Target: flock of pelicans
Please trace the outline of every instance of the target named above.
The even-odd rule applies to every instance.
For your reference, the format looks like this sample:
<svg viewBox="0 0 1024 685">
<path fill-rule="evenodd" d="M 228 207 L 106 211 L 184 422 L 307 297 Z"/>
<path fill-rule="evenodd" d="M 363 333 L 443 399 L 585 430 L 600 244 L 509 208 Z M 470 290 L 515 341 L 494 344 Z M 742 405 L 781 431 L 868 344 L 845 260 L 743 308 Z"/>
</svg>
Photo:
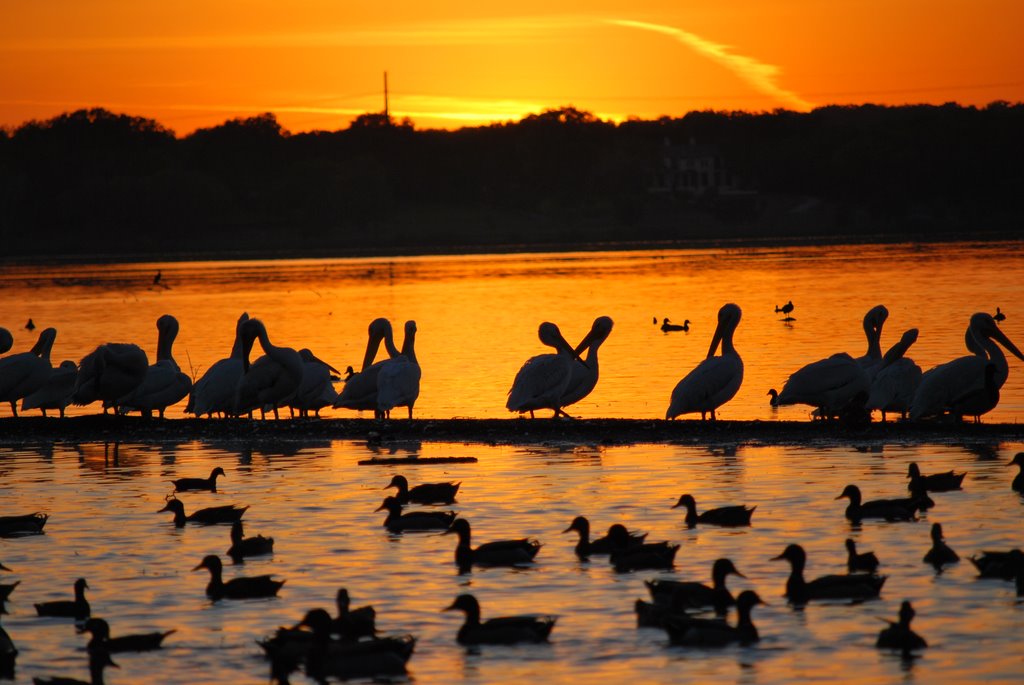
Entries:
<svg viewBox="0 0 1024 685">
<path fill-rule="evenodd" d="M 259 642 L 270 664 L 272 680 L 285 684 L 298 668 L 319 683 L 331 678 L 380 677 L 404 674 L 417 640 L 412 635 L 379 636 L 373 607 L 352 608 L 348 591 L 343 587 L 336 595 L 337 617 L 322 608 L 309 609 L 294 627 L 283 627 Z M 754 590 L 745 590 L 734 598 L 726 583 L 728 575 L 745 577 L 730 559 L 720 557 L 712 565 L 710 586 L 699 582 L 658 579 L 644 581 L 652 600 L 635 599 L 637 626 L 664 629 L 671 644 L 702 648 L 751 644 L 760 640 L 751 609 L 764 602 Z M 491 541 L 474 546 L 469 520 L 440 508 L 405 510 L 406 505 L 450 505 L 455 503 L 461 482 L 424 483 L 411 488 L 405 476 L 395 475 L 384 489 L 397 489 L 377 510 L 387 512 L 382 525 L 392 534 L 431 530 L 457 536 L 453 560 L 459 575 L 471 573 L 475 567 L 520 567 L 532 565 L 543 544 L 530 538 Z M 872 552 L 858 552 L 852 539 L 846 539 L 848 573 L 805 579 L 807 556 L 800 544 L 788 544 L 775 559 L 789 562 L 790 571 L 784 594 L 795 608 L 816 600 L 863 601 L 878 597 L 887 577 L 878 573 L 880 561 Z M 156 650 L 174 630 L 112 637 L 109 622 L 94 615 L 85 594 L 89 583 L 81 577 L 74 583 L 74 599 L 34 604 L 38 616 L 72 618 L 90 637 L 87 647 L 91 685 L 102 685 L 104 668 L 115 665 L 110 654 Z M 679 544 L 647 541 L 647 535 L 613 523 L 604 537 L 592 539 L 589 519 L 578 515 L 563 532 L 579 536 L 573 551 L 581 562 L 605 555 L 616 572 L 673 568 Z M 960 490 L 966 473 L 949 472 L 925 475 L 911 462 L 908 472 L 910 497 L 864 501 L 857 485 L 848 485 L 836 499 L 849 499 L 844 516 L 855 525 L 864 520 L 909 521 L 936 504 L 928 494 Z M 549 615 L 504 616 L 483 620 L 481 606 L 473 594 L 460 594 L 443 610 L 463 612 L 465 618 L 454 639 L 461 645 L 546 643 L 557 621 Z M 230 524 L 232 542 L 226 554 L 237 564 L 250 557 L 274 554 L 273 537 L 245 537 L 241 519 L 248 508 L 231 505 L 208 507 L 186 514 L 184 504 L 172 493 L 161 512 L 171 512 L 175 526 Z M 191 570 L 210 572 L 205 594 L 213 601 L 275 597 L 286 582 L 267 575 L 223 578 L 223 564 L 219 555 L 208 554 Z M 684 493 L 673 507 L 685 509 L 685 526 L 749 526 L 756 507 L 734 505 L 699 512 L 694 496 Z M 1015 581 L 1017 595 L 1024 598 L 1024 553 L 1018 550 L 986 551 L 971 559 L 981 576 Z M 900 651 L 905 659 L 929 645 L 910 625 L 915 613 L 909 601 L 903 601 L 897 619 L 879 632 L 876 647 Z M 0 516 L 0 537 L 15 537 L 43 533 L 47 515 Z M 921 561 L 941 573 L 944 566 L 959 562 L 959 556 L 944 541 L 941 523 L 931 524 L 932 545 Z M 0 626 L 0 679 L 13 679 L 18 651 L 10 635 Z M 215 467 L 207 478 L 183 478 L 173 481 L 176 492 L 215 491 L 224 468 Z M 1022 469 L 1010 486 L 1024 496 L 1024 451 L 1009 463 Z M 81 685 L 78 679 L 36 677 L 36 685 Z M 0 614 L 6 613 L 6 601 L 19 584 L 0 585 Z M 727 619 L 732 606 L 737 618 Z"/>
<path fill-rule="evenodd" d="M 358 372 L 349 367 L 340 393 L 333 387 L 341 374 L 308 350 L 273 345 L 262 322 L 242 314 L 236 326 L 234 343 L 229 356 L 216 362 L 194 383 L 176 364 L 172 351 L 179 324 L 172 315 L 158 318 L 157 361 L 151 365 L 143 348 L 130 343 L 105 343 L 76 363 L 68 360 L 53 368 L 49 356 L 57 331 L 46 327 L 31 350 L 0 358 L 0 402 L 9 402 L 13 413 L 31 409 L 64 411 L 68 404 L 85 405 L 101 401 L 104 410 L 164 415 L 166 408 L 188 398 L 185 412 L 198 416 L 251 416 L 255 410 L 275 413 L 286 406 L 303 417 L 327 407 L 373 411 L 376 418 L 388 418 L 393 408 L 406 407 L 410 419 L 419 393 L 421 373 L 415 350 L 416 323 L 408 320 L 401 349 L 396 347 L 390 322 L 382 318 L 369 324 L 366 354 Z M 1024 355 L 997 326 L 997 318 L 983 312 L 972 315 L 964 335 L 968 353 L 925 372 L 906 355 L 918 336 L 917 328 L 908 330 L 883 355 L 881 333 L 889 311 L 881 304 L 869 310 L 862 321 L 868 349 L 860 358 L 842 352 L 804 366 L 791 375 L 780 392 L 769 390 L 772 406 L 804 404 L 814 407 L 816 418 L 869 417 L 874 410 L 916 420 L 940 416 L 978 419 L 996 406 L 1010 369 L 1003 348 L 1024 361 Z M 518 372 L 508 394 L 507 410 L 521 414 L 547 408 L 568 418 L 565 408 L 590 395 L 599 379 L 598 350 L 613 330 L 612 318 L 602 315 L 574 349 L 552 322 L 539 324 L 539 340 L 556 352 L 530 357 Z M 735 396 L 743 381 L 743 362 L 732 341 L 742 313 L 736 304 L 725 304 L 718 312 L 718 323 L 706 357 L 674 387 L 665 419 L 696 413 L 715 420 L 715 411 Z M 11 348 L 13 337 L 0 327 L 0 355 Z M 265 355 L 250 364 L 250 352 L 258 339 Z M 775 309 L 787 315 L 794 309 L 791 302 Z M 388 358 L 375 361 L 383 342 Z M 661 330 L 674 330 L 666 318 Z"/>
</svg>

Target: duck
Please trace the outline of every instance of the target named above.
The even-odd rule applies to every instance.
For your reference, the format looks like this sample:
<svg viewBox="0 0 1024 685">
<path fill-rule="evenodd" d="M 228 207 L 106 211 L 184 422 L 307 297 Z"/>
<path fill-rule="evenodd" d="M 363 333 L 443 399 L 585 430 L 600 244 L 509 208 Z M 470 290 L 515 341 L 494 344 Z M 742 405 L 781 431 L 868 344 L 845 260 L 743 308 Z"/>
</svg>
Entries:
<svg viewBox="0 0 1024 685">
<path fill-rule="evenodd" d="M 439 511 L 413 511 L 402 514 L 402 506 L 394 496 L 385 498 L 376 511 L 386 510 L 388 514 L 383 524 L 390 532 L 395 533 L 418 530 L 448 530 L 456 518 L 456 513 L 452 511 L 445 512 Z"/>
<path fill-rule="evenodd" d="M 650 543 L 646 542 L 630 546 L 616 546 L 610 554 L 609 559 L 616 572 L 622 573 L 648 569 L 671 569 L 674 565 L 674 559 L 681 545 L 663 542 Z"/>
<path fill-rule="evenodd" d="M 105 649 L 89 650 L 89 663 L 90 681 L 85 681 L 64 677 L 33 677 L 33 685 L 104 685 L 104 670 L 108 665 L 119 669 L 119 665 L 112 661 L 109 651 Z"/>
<path fill-rule="evenodd" d="M 1011 483 L 1011 489 L 1024 494 L 1024 452 L 1018 452 L 1009 463 L 1008 466 L 1018 466 L 1020 470 Z"/>
<path fill-rule="evenodd" d="M 104 414 L 116 405 L 117 401 L 131 392 L 143 382 L 149 365 L 148 356 L 138 345 L 130 343 L 104 343 L 80 360 L 74 389 L 71 401 L 74 405 L 84 406 L 101 400 Z"/>
<path fill-rule="evenodd" d="M 444 534 L 457 534 L 459 539 L 455 552 L 455 561 L 460 574 L 468 573 L 473 565 L 488 566 L 516 566 L 532 562 L 542 546 L 539 541 L 529 538 L 502 540 L 484 543 L 475 548 L 471 547 L 471 525 L 465 518 L 456 518 Z"/>
<path fill-rule="evenodd" d="M 222 576 L 223 564 L 217 555 L 207 555 L 193 570 L 208 569 L 211 579 L 206 588 L 206 594 L 211 600 L 230 599 L 262 598 L 276 596 L 278 592 L 285 582 L 272 579 L 271 575 L 266 575 L 246 577 L 236 577 L 224 583 Z"/>
<path fill-rule="evenodd" d="M 942 492 L 960 490 L 967 472 L 957 473 L 951 470 L 946 472 L 927 475 L 922 474 L 916 462 L 911 462 L 908 467 L 907 479 L 909 479 L 908 490 L 914 491 L 916 482 L 922 484 L 925 490 L 931 492 Z"/>
<path fill-rule="evenodd" d="M 599 363 L 599 350 L 610 334 L 614 325 L 613 320 L 607 316 L 602 316 L 595 319 L 590 330 L 574 351 L 577 358 L 573 361 L 570 381 L 560 401 L 561 407 L 569 406 L 579 402 L 588 396 L 595 388 L 598 382 L 600 370 Z M 571 419 L 569 414 L 560 408 L 557 414 Z M 588 351 L 585 359 L 580 357 L 584 350 Z"/>
<path fill-rule="evenodd" d="M 986 578 L 997 578 L 1005 580 L 1015 580 L 1018 566 L 1024 561 L 1024 553 L 1019 548 L 1008 551 L 984 551 L 978 556 L 968 557 L 979 572 L 979 577 Z"/>
<path fill-rule="evenodd" d="M 955 563 L 959 562 L 959 557 L 957 553 L 945 543 L 941 524 L 937 522 L 932 524 L 930 535 L 932 540 L 932 546 L 923 558 L 924 562 L 932 565 L 937 571 L 941 571 L 943 565 Z"/>
<path fill-rule="evenodd" d="M 806 553 L 800 544 L 789 544 L 781 554 L 772 560 L 787 560 L 791 566 L 791 572 L 786 584 L 785 595 L 791 604 L 799 606 L 811 600 L 824 599 L 840 599 L 863 600 L 878 597 L 887 577 L 873 574 L 861 573 L 842 575 L 828 575 L 806 582 L 803 575 L 806 563 Z"/>
<path fill-rule="evenodd" d="M 208 478 L 189 477 L 170 481 L 175 485 L 175 492 L 182 492 L 198 490 L 205 491 L 216 492 L 217 486 L 216 480 L 218 476 L 226 476 L 223 468 L 218 466 L 213 468 Z"/>
<path fill-rule="evenodd" d="M 858 553 L 856 549 L 856 542 L 852 539 L 848 537 L 845 541 L 845 545 L 848 552 L 847 566 L 850 573 L 860 572 L 875 573 L 880 563 L 876 555 L 872 552 Z"/>
<path fill-rule="evenodd" d="M 407 478 L 402 475 L 395 475 L 384 489 L 397 488 L 395 499 L 401 504 L 415 503 L 420 504 L 451 504 L 455 502 L 455 498 L 461 484 L 460 482 L 423 483 L 410 488 Z"/>
<path fill-rule="evenodd" d="M 60 600 L 34 604 L 39 617 L 58 617 L 73 618 L 77 620 L 83 620 L 89 617 L 91 611 L 89 603 L 85 597 L 85 590 L 89 587 L 85 578 L 78 578 L 74 584 L 74 600 Z"/>
<path fill-rule="evenodd" d="M 365 606 L 352 609 L 350 596 L 346 588 L 340 588 L 336 595 L 336 604 L 338 615 L 333 621 L 332 631 L 345 640 L 356 640 L 362 637 L 374 637 L 376 633 L 375 620 L 376 612 L 373 606 Z"/>
<path fill-rule="evenodd" d="M 876 647 L 886 649 L 899 649 L 902 653 L 907 654 L 912 651 L 927 648 L 927 642 L 910 628 L 910 624 L 916 613 L 909 601 L 905 600 L 901 603 L 897 622 L 890 622 L 889 626 L 881 630 L 876 641 Z"/>
<path fill-rule="evenodd" d="M 230 538 L 232 543 L 226 553 L 236 564 L 243 562 L 245 557 L 249 557 L 273 554 L 274 538 L 260 535 L 244 538 L 244 528 L 241 519 L 232 523 Z"/>
<path fill-rule="evenodd" d="M 45 418 L 47 410 L 56 410 L 62 419 L 65 415 L 66 407 L 70 402 L 78 372 L 77 364 L 70 360 L 64 360 L 56 367 L 52 368 L 48 379 L 42 387 L 22 399 L 21 410 L 26 411 L 33 409 L 39 409 Z"/>
<path fill-rule="evenodd" d="M 0 537 L 18 537 L 28 535 L 42 534 L 44 527 L 50 515 L 44 513 L 36 512 L 31 514 L 21 515 L 0 516 Z"/>
<path fill-rule="evenodd" d="M 105 649 L 111 653 L 152 651 L 161 648 L 163 640 L 170 635 L 176 632 L 176 630 L 138 634 L 125 635 L 114 638 L 110 638 L 110 628 L 107 620 L 91 617 L 85 623 L 80 632 L 90 632 L 92 637 L 86 649 L 91 652 L 100 649 Z"/>
<path fill-rule="evenodd" d="M 664 318 L 660 328 L 664 332 L 672 332 L 679 331 L 688 332 L 690 320 L 685 320 L 683 325 L 669 323 L 671 322 L 667 317 Z"/>
<path fill-rule="evenodd" d="M 590 540 L 590 522 L 585 516 L 576 516 L 568 528 L 564 530 L 562 534 L 574 531 L 578 533 L 578 541 L 574 549 L 579 559 L 584 560 L 593 555 L 611 554 L 615 548 L 624 547 L 630 547 L 643 544 L 647 533 L 631 533 L 621 524 L 614 524 L 608 528 L 608 534 L 604 537 Z"/>
<path fill-rule="evenodd" d="M 685 507 L 687 511 L 685 519 L 688 528 L 694 528 L 698 523 L 730 527 L 750 525 L 752 514 L 756 508 L 743 505 L 734 505 L 707 510 L 698 515 L 694 497 L 689 494 L 683 494 L 672 508 Z"/>
<path fill-rule="evenodd" d="M 745 578 L 728 557 L 714 560 L 712 567 L 712 586 L 696 582 L 689 582 L 660 579 L 644 581 L 646 586 L 655 605 L 669 609 L 671 613 L 678 613 L 688 609 L 696 609 L 712 607 L 719 616 L 725 615 L 728 608 L 736 603 L 726 584 L 727 575 L 734 575 Z"/>
<path fill-rule="evenodd" d="M 164 418 L 166 408 L 176 404 L 187 396 L 192 389 L 192 380 L 188 375 L 183 373 L 173 357 L 172 347 L 179 330 L 179 323 L 174 316 L 166 314 L 158 318 L 156 323 L 158 331 L 157 360 L 154 364 L 147 367 L 142 381 L 130 392 L 115 401 L 119 413 L 125 414 L 137 410 L 144 416 L 151 416 L 153 411 L 157 411 L 160 418 Z"/>
<path fill-rule="evenodd" d="M 176 527 L 184 527 L 188 522 L 206 525 L 225 523 L 233 523 L 240 520 L 249 506 L 227 505 L 206 508 L 198 510 L 186 516 L 183 502 L 172 497 L 158 513 L 169 511 L 174 513 L 174 523 Z"/>
<path fill-rule="evenodd" d="M 442 611 L 460 610 L 465 614 L 465 621 L 458 631 L 456 639 L 458 643 L 463 645 L 533 643 L 546 642 L 557 620 L 556 616 L 544 615 L 525 615 L 494 618 L 481 622 L 481 612 L 478 600 L 471 594 L 459 594 L 451 604 Z"/>
<path fill-rule="evenodd" d="M 848 519 L 855 524 L 866 518 L 881 518 L 887 521 L 903 521 L 916 520 L 915 514 L 917 507 L 908 499 L 874 500 L 863 502 L 861 492 L 858 486 L 850 484 L 845 487 L 843 491 L 836 499 L 848 498 L 850 502 L 846 509 L 845 514 Z"/>
<path fill-rule="evenodd" d="M 406 665 L 413 652 L 416 642 L 415 638 L 410 635 L 355 641 L 335 640 L 331 638 L 332 620 L 326 609 L 319 608 L 308 611 L 299 625 L 310 628 L 313 634 L 311 644 L 306 655 L 305 671 L 307 676 L 319 682 L 326 682 L 329 676 L 342 679 L 359 678 L 372 678 L 402 675 L 407 672 Z"/>
<path fill-rule="evenodd" d="M 753 606 L 765 603 L 753 590 L 745 590 L 736 598 L 737 610 L 737 625 L 731 626 L 721 619 L 699 619 L 678 615 L 669 618 L 665 624 L 671 644 L 691 646 L 723 646 L 736 643 L 743 645 L 751 644 L 759 640 L 759 634 L 752 621 L 751 615 Z"/>
<path fill-rule="evenodd" d="M 777 411 L 779 403 L 778 399 L 779 393 L 775 388 L 770 388 L 766 394 L 766 395 L 770 397 L 769 403 L 773 410 L 773 411 Z"/>
</svg>

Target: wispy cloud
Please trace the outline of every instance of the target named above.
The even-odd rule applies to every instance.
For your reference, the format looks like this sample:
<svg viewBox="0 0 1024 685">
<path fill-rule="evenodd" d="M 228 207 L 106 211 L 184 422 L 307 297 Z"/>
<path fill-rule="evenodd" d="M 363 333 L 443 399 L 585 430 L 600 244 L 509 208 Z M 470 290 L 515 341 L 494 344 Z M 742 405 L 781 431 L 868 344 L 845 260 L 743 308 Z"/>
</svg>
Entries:
<svg viewBox="0 0 1024 685">
<path fill-rule="evenodd" d="M 719 44 L 678 28 L 663 25 L 624 19 L 608 19 L 607 23 L 618 26 L 649 31 L 672 37 L 690 48 L 724 66 L 759 91 L 778 100 L 785 105 L 800 110 L 808 110 L 813 108 L 813 104 L 791 91 L 784 89 L 776 82 L 781 70 L 777 66 L 763 63 L 752 57 L 734 53 L 729 46 Z"/>
</svg>

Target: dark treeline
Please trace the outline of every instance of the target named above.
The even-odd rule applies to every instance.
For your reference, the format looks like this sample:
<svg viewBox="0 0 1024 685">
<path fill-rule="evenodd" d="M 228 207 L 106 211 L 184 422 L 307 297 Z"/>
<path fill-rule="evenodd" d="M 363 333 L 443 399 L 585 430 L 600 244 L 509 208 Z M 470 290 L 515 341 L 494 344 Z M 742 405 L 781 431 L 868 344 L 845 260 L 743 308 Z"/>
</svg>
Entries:
<svg viewBox="0 0 1024 685">
<path fill-rule="evenodd" d="M 179 138 L 155 121 L 98 110 L 81 110 L 0 133 L 0 257 L 79 255 L 197 256 L 228 252 L 271 255 L 342 254 L 364 251 L 423 251 L 510 245 L 836 236 L 944 238 L 1020 231 L 1024 184 L 1024 105 L 998 102 L 982 108 L 956 106 L 827 106 L 808 113 L 693 112 L 679 119 L 609 123 L 572 108 L 552 110 L 512 123 L 449 131 L 424 130 L 374 114 L 362 115 L 345 131 L 287 134 L 271 114 L 232 121 Z"/>
</svg>

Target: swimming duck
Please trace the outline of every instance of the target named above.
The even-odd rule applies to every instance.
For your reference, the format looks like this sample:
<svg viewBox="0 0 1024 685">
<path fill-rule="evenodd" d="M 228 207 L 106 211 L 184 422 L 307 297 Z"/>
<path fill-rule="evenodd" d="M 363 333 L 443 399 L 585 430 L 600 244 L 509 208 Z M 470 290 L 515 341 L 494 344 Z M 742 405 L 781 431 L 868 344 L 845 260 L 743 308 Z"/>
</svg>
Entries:
<svg viewBox="0 0 1024 685">
<path fill-rule="evenodd" d="M 174 512 L 174 525 L 181 528 L 188 522 L 209 525 L 223 523 L 233 523 L 240 520 L 249 506 L 240 507 L 236 505 L 226 505 L 200 509 L 186 516 L 183 503 L 175 498 L 171 498 L 158 513 L 169 511 Z"/>
<path fill-rule="evenodd" d="M 786 596 L 793 605 L 802 605 L 811 600 L 820 599 L 846 599 L 861 600 L 877 597 L 887 577 L 863 573 L 843 575 L 825 575 L 809 582 L 805 581 L 803 573 L 806 563 L 806 553 L 799 544 L 789 544 L 782 553 L 772 560 L 785 559 L 791 564 L 791 573 L 786 583 Z"/>
<path fill-rule="evenodd" d="M 578 533 L 579 539 L 574 549 L 577 555 L 582 561 L 593 555 L 610 554 L 615 548 L 624 546 L 628 547 L 643 544 L 647 534 L 630 533 L 622 524 L 614 524 L 608 528 L 608 534 L 604 537 L 590 541 L 590 522 L 585 516 L 577 516 L 563 533 L 574 531 Z"/>
<path fill-rule="evenodd" d="M 470 594 L 461 594 L 443 611 L 460 610 L 465 614 L 465 621 L 457 634 L 457 643 L 464 645 L 495 644 L 511 644 L 525 642 L 546 642 L 557 619 L 553 616 L 527 615 L 494 618 L 481 622 L 480 606 L 476 598 Z"/>
<path fill-rule="evenodd" d="M 196 566 L 191 570 L 195 571 L 204 568 L 209 570 L 211 579 L 206 588 L 206 594 L 211 600 L 216 601 L 224 598 L 235 599 L 258 598 L 276 596 L 285 581 L 275 581 L 268 575 L 234 578 L 225 583 L 222 579 L 222 563 L 217 555 L 208 555 Z"/>
<path fill-rule="evenodd" d="M 843 491 L 836 499 L 848 498 L 850 502 L 845 511 L 846 516 L 852 523 L 858 523 L 865 518 L 880 518 L 890 521 L 900 521 L 915 520 L 916 506 L 907 499 L 897 499 L 862 501 L 862 494 L 857 486 L 850 484 L 845 487 Z"/>
<path fill-rule="evenodd" d="M 109 651 L 104 649 L 89 651 L 89 661 L 90 681 L 82 681 L 74 678 L 58 677 L 33 677 L 33 685 L 104 685 L 104 678 L 103 671 L 108 666 L 119 668 L 118 664 L 111 660 Z"/>
<path fill-rule="evenodd" d="M 208 478 L 204 478 L 192 477 L 176 479 L 171 481 L 175 486 L 175 492 L 181 492 L 197 490 L 204 491 L 216 492 L 216 480 L 218 476 L 226 476 L 223 468 L 218 466 L 213 468 Z"/>
<path fill-rule="evenodd" d="M 245 557 L 259 556 L 273 553 L 274 540 L 270 537 L 259 535 L 253 537 L 245 538 L 243 524 L 240 520 L 233 522 L 230 535 L 232 544 L 226 553 L 234 563 L 242 563 Z"/>
<path fill-rule="evenodd" d="M 750 525 L 751 517 L 756 507 L 747 507 L 743 505 L 734 505 L 707 510 L 697 515 L 695 499 L 689 494 L 683 494 L 672 508 L 686 507 L 687 513 L 685 519 L 688 528 L 694 528 L 698 523 L 722 526 L 745 526 Z"/>
<path fill-rule="evenodd" d="M 981 578 L 999 578 L 1005 580 L 1013 580 L 1017 572 L 1017 568 L 1024 559 L 1024 553 L 1019 548 L 1008 551 L 983 551 L 980 556 L 973 556 L 969 558 L 978 570 Z"/>
<path fill-rule="evenodd" d="M 389 497 L 384 498 L 382 505 L 375 511 L 387 510 L 388 514 L 383 524 L 390 532 L 395 533 L 418 530 L 447 530 L 455 519 L 456 513 L 452 511 L 413 511 L 402 514 L 402 506 L 395 497 Z"/>
<path fill-rule="evenodd" d="M 668 317 L 664 318 L 660 328 L 664 332 L 683 331 L 688 333 L 690 320 L 685 320 L 683 325 L 670 323 Z"/>
<path fill-rule="evenodd" d="M 48 515 L 37 512 L 35 513 L 26 515 L 0 516 L 0 537 L 17 537 L 26 535 L 41 534 L 48 519 Z"/>
<path fill-rule="evenodd" d="M 735 604 L 735 600 L 726 586 L 726 579 L 729 574 L 744 577 L 729 558 L 719 558 L 712 565 L 712 585 L 708 586 L 697 582 L 687 582 L 659 579 L 644 581 L 655 605 L 669 609 L 671 613 L 679 613 L 687 609 L 697 609 L 712 606 L 718 615 L 724 616 L 728 607 Z"/>
<path fill-rule="evenodd" d="M 475 548 L 471 547 L 471 527 L 466 519 L 456 518 L 444 534 L 457 534 L 459 539 L 455 552 L 455 561 L 460 574 L 470 572 L 472 565 L 491 566 L 500 566 L 519 565 L 532 562 L 542 545 L 538 540 L 528 538 L 496 541 L 485 543 Z"/>
<path fill-rule="evenodd" d="M 80 632 L 91 632 L 92 638 L 86 648 L 90 652 L 105 648 L 109 653 L 150 651 L 162 648 L 163 639 L 177 631 L 176 630 L 119 636 L 115 638 L 110 638 L 110 628 L 108 622 L 101 618 L 88 618 Z"/>
<path fill-rule="evenodd" d="M 910 602 L 905 600 L 901 605 L 898 622 L 890 622 L 889 626 L 880 631 L 876 644 L 877 648 L 898 649 L 907 654 L 911 651 L 927 648 L 927 642 L 910 628 L 910 624 L 916 613 Z"/>
<path fill-rule="evenodd" d="M 415 503 L 422 504 L 450 504 L 454 503 L 456 495 L 461 484 L 448 482 L 438 483 L 425 483 L 409 488 L 408 480 L 402 475 L 395 475 L 390 482 L 384 489 L 397 488 L 395 499 L 401 504 Z"/>
<path fill-rule="evenodd" d="M 917 482 L 922 484 L 925 490 L 931 492 L 942 492 L 962 489 L 961 485 L 966 473 L 957 473 L 950 471 L 923 476 L 916 462 L 910 462 L 907 477 L 910 481 L 907 489 L 913 492 Z"/>
<path fill-rule="evenodd" d="M 338 615 L 333 621 L 332 631 L 345 640 L 356 640 L 362 637 L 374 637 L 376 633 L 375 620 L 376 613 L 373 606 L 365 606 L 354 609 L 350 609 L 350 597 L 346 588 L 339 588 L 336 597 L 336 603 Z"/>
<path fill-rule="evenodd" d="M 0 603 L 5 602 L 21 581 L 17 581 L 11 584 L 0 584 Z"/>
<path fill-rule="evenodd" d="M 332 619 L 326 610 L 317 608 L 309 611 L 298 625 L 310 628 L 313 633 L 312 644 L 306 656 L 306 674 L 319 682 L 326 681 L 328 677 L 349 678 L 401 675 L 406 673 L 406 664 L 414 649 L 416 640 L 411 635 L 356 641 L 341 641 L 331 639 Z"/>
<path fill-rule="evenodd" d="M 1011 466 L 1015 465 L 1021 468 L 1020 470 L 1011 483 L 1011 488 L 1016 491 L 1024 494 L 1024 452 L 1018 452 L 1008 465 Z"/>
<path fill-rule="evenodd" d="M 78 620 L 84 620 L 90 616 L 90 606 L 84 595 L 84 591 L 88 586 L 85 578 L 78 578 L 74 584 L 75 600 L 60 600 L 35 604 L 38 616 L 61 617 L 69 617 Z"/>
<path fill-rule="evenodd" d="M 880 563 L 876 555 L 872 552 L 858 553 L 856 549 L 856 544 L 854 540 L 847 538 L 845 544 L 848 554 L 847 565 L 850 573 L 859 572 L 875 573 Z"/>
<path fill-rule="evenodd" d="M 959 561 L 959 557 L 956 552 L 945 543 L 941 524 L 936 522 L 932 524 L 931 531 L 932 547 L 924 556 L 923 561 L 932 565 L 937 571 L 941 571 L 941 567 L 946 564 L 951 564 Z"/>
<path fill-rule="evenodd" d="M 611 553 L 609 559 L 616 572 L 620 573 L 648 569 L 669 569 L 673 568 L 675 556 L 681 546 L 677 544 L 673 545 L 666 541 L 654 543 L 644 543 L 626 547 L 615 547 Z"/>
<path fill-rule="evenodd" d="M 759 641 L 759 634 L 751 619 L 752 608 L 759 604 L 765 604 L 753 590 L 744 590 L 736 599 L 738 617 L 736 626 L 730 626 L 722 619 L 697 619 L 685 616 L 677 615 L 667 620 L 665 626 L 672 644 L 694 646 L 723 646 L 735 643 L 746 645 Z"/>
</svg>

